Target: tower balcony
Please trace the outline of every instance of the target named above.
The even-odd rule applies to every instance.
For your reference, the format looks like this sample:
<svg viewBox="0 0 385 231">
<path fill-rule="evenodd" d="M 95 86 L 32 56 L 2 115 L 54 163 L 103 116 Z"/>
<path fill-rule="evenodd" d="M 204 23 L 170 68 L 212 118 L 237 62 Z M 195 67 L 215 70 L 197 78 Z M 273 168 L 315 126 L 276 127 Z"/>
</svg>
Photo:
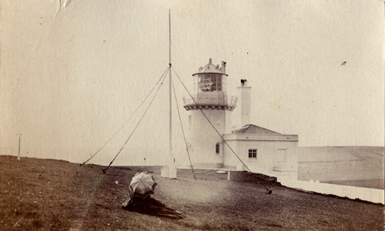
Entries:
<svg viewBox="0 0 385 231">
<path fill-rule="evenodd" d="M 189 96 L 187 96 L 183 97 L 184 107 L 187 110 L 208 109 L 213 109 L 228 110 L 232 111 L 236 106 L 237 99 L 238 98 L 233 96 L 228 98 L 227 96 L 222 93 L 224 92 L 208 92 L 202 93 L 202 92 L 193 96 L 194 100 Z"/>
</svg>

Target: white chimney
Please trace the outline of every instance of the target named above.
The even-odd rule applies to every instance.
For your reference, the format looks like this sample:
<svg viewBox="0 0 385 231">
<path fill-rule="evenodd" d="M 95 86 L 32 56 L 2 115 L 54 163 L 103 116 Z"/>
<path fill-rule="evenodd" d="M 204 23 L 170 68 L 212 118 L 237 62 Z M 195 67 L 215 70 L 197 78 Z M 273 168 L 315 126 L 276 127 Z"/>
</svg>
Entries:
<svg viewBox="0 0 385 231">
<path fill-rule="evenodd" d="M 251 87 L 248 87 L 247 84 L 247 80 L 245 79 L 241 79 L 241 86 L 239 87 L 238 88 L 240 92 L 240 96 L 241 118 L 241 126 L 243 126 L 247 124 L 250 124 L 250 110 L 251 104 L 250 97 Z"/>
</svg>

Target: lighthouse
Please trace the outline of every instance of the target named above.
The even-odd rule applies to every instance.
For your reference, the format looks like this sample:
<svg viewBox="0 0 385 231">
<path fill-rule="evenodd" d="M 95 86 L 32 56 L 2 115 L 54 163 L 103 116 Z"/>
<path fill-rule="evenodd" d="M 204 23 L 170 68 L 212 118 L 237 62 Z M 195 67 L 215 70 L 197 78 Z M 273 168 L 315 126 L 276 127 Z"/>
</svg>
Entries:
<svg viewBox="0 0 385 231">
<path fill-rule="evenodd" d="M 222 62 L 221 66 L 212 64 L 212 60 L 209 58 L 209 63 L 203 67 L 199 68 L 198 72 L 192 75 L 194 82 L 194 91 L 192 95 L 183 97 L 184 107 L 189 113 L 188 123 L 189 123 L 189 142 L 188 146 L 190 151 L 192 164 L 197 167 L 210 168 L 219 168 L 223 167 L 224 161 L 224 146 L 222 136 L 230 129 L 231 123 L 231 113 L 236 106 L 237 97 L 228 97 L 226 90 L 226 78 L 229 76 L 226 73 L 226 62 Z"/>
</svg>

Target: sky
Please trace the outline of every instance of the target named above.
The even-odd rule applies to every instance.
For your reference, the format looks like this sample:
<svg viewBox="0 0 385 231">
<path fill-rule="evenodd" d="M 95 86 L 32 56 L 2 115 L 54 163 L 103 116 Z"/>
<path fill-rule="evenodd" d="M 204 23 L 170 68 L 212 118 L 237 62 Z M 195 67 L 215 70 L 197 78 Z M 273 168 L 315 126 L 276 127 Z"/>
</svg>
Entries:
<svg viewBox="0 0 385 231">
<path fill-rule="evenodd" d="M 169 9 L 171 13 L 171 56 L 174 82 L 182 121 L 186 128 L 188 112 L 183 109 L 182 96 L 188 95 L 179 81 L 178 75 L 189 90 L 193 91 L 193 75 L 212 58 L 214 64 L 227 63 L 227 90 L 230 95 L 238 96 L 237 88 L 241 79 L 247 79 L 251 89 L 251 123 L 285 134 L 299 134 L 299 146 L 384 146 L 384 3 L 378 0 L 360 1 L 295 0 L 275 1 L 264 0 L 236 1 L 164 1 L 44 0 L 17 1 L 1 0 L 0 5 L 0 155 L 17 155 L 19 137 L 21 133 L 21 156 L 59 159 L 82 162 L 103 147 L 91 162 L 107 165 L 118 152 L 134 129 L 150 100 L 134 114 L 135 111 L 169 66 Z M 115 165 L 163 163 L 168 156 L 168 79 L 166 79 L 146 115 L 116 160 Z M 173 144 L 177 161 L 185 161 L 187 157 L 175 105 L 173 105 Z M 239 107 L 233 111 L 233 126 L 240 127 Z"/>
</svg>

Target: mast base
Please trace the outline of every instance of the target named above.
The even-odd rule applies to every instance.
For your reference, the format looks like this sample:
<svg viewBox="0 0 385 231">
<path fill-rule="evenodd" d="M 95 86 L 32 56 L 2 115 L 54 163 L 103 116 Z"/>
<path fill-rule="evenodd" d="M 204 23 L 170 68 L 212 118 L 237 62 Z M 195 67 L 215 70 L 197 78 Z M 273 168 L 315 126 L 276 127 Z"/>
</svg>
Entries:
<svg viewBox="0 0 385 231">
<path fill-rule="evenodd" d="M 168 166 L 164 166 L 161 170 L 161 177 L 175 179 L 177 178 L 177 167 L 176 169 L 175 165 L 166 165 Z"/>
</svg>

